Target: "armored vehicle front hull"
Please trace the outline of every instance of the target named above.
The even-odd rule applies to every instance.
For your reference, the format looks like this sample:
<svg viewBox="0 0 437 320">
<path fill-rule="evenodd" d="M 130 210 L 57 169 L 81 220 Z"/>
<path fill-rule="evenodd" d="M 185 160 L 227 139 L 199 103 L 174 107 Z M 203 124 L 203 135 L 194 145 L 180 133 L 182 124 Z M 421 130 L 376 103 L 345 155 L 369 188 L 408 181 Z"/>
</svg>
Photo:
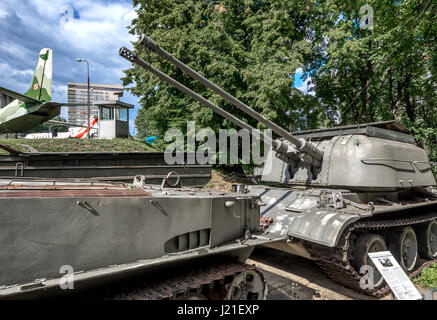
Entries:
<svg viewBox="0 0 437 320">
<path fill-rule="evenodd" d="M 330 277 L 346 286 L 363 293 L 381 296 L 388 292 L 388 287 L 384 285 L 379 273 L 375 273 L 373 280 L 364 274 L 362 267 L 367 265 L 373 266 L 367 257 L 367 252 L 390 250 L 408 274 L 415 275 L 425 266 L 437 261 L 436 229 L 437 225 L 437 190 L 433 188 L 387 193 L 385 199 L 382 193 L 362 194 L 346 190 L 299 187 L 287 188 L 252 186 L 251 193 L 260 196 L 263 204 L 261 212 L 262 227 L 268 234 L 287 237 L 287 241 L 267 244 L 273 248 L 314 260 Z M 340 195 L 343 203 L 341 208 L 335 208 L 333 202 L 336 196 Z M 370 205 L 357 201 L 362 197 L 370 198 Z"/>
</svg>

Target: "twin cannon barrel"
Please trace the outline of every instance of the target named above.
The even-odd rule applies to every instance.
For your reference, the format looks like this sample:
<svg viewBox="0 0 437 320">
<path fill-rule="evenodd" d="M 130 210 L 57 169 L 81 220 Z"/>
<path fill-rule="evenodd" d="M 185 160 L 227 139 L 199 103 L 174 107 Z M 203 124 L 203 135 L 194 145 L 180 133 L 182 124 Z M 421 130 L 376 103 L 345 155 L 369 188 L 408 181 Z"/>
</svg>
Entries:
<svg viewBox="0 0 437 320">
<path fill-rule="evenodd" d="M 219 87 L 179 60 L 162 48 L 154 41 L 143 34 L 139 42 L 143 47 L 157 54 L 162 58 L 168 61 L 178 68 L 186 74 L 197 80 L 227 101 L 270 129 L 286 141 L 272 140 L 261 133 L 261 138 L 273 148 L 284 161 L 289 162 L 295 162 L 299 158 L 303 161 L 315 167 L 320 167 L 323 159 L 323 152 L 306 140 L 297 138 L 284 129 L 261 115 L 241 101 Z M 130 50 L 123 46 L 119 52 L 120 56 L 131 62 L 136 64 L 147 70 L 169 84 L 177 88 L 203 105 L 234 123 L 238 127 L 249 130 L 251 133 L 255 128 L 214 104 L 166 74 L 155 68 L 149 63 L 138 57 Z M 290 142 L 294 147 L 289 144 Z"/>
</svg>

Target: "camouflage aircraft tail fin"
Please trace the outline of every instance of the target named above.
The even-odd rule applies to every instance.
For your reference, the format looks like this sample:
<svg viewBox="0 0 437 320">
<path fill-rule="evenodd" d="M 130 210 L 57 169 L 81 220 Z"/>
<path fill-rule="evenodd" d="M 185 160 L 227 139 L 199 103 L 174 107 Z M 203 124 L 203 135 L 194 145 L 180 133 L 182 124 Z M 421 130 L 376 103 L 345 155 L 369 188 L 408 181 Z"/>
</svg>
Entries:
<svg viewBox="0 0 437 320">
<path fill-rule="evenodd" d="M 39 54 L 39 58 L 30 89 L 24 94 L 31 98 L 42 101 L 51 101 L 52 97 L 52 50 L 46 48 L 41 50 Z"/>
</svg>

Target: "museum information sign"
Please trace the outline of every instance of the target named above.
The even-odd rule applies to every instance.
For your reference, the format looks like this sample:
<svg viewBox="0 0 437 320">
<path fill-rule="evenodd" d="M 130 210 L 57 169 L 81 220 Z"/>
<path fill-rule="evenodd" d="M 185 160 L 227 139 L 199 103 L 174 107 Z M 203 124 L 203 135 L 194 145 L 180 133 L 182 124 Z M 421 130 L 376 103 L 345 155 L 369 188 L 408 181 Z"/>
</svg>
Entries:
<svg viewBox="0 0 437 320">
<path fill-rule="evenodd" d="M 373 252 L 368 254 L 372 261 L 387 283 L 391 289 L 397 300 L 418 300 L 423 298 L 399 264 L 389 251 L 383 251 L 381 252 Z"/>
</svg>

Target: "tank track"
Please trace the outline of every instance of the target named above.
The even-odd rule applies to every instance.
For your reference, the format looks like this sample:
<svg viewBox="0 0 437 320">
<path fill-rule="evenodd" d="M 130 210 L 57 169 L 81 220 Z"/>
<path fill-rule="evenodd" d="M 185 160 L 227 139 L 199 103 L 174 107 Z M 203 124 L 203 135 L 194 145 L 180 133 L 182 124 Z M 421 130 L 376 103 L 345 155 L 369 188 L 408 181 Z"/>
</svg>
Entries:
<svg viewBox="0 0 437 320">
<path fill-rule="evenodd" d="M 379 298 L 388 294 L 390 289 L 387 284 L 378 290 L 374 289 L 364 289 L 360 287 L 360 281 L 361 277 L 359 273 L 354 269 L 350 263 L 352 259 L 353 249 L 353 241 L 356 237 L 355 232 L 370 231 L 379 231 L 394 227 L 414 225 L 431 221 L 437 219 L 437 212 L 429 214 L 415 216 L 410 218 L 385 220 L 358 221 L 348 226 L 342 235 L 336 247 L 332 248 L 312 243 L 307 243 L 307 248 L 315 259 L 315 261 L 327 275 L 335 281 L 347 287 L 359 292 Z M 423 263 L 415 270 L 408 275 L 414 277 L 418 275 L 423 268 L 437 262 L 437 258 L 433 260 L 429 260 Z"/>
<path fill-rule="evenodd" d="M 255 270 L 259 272 L 265 285 L 266 283 L 264 277 L 261 272 L 253 266 L 238 262 L 232 261 L 199 268 L 192 270 L 187 273 L 181 272 L 174 276 L 159 278 L 153 281 L 138 285 L 125 287 L 108 294 L 102 299 L 115 300 L 167 300 L 184 299 L 188 294 L 201 295 L 206 297 L 211 300 L 225 300 L 230 283 L 242 272 L 246 270 Z M 265 300 L 267 292 L 266 288 L 264 296 L 260 298 Z"/>
</svg>

